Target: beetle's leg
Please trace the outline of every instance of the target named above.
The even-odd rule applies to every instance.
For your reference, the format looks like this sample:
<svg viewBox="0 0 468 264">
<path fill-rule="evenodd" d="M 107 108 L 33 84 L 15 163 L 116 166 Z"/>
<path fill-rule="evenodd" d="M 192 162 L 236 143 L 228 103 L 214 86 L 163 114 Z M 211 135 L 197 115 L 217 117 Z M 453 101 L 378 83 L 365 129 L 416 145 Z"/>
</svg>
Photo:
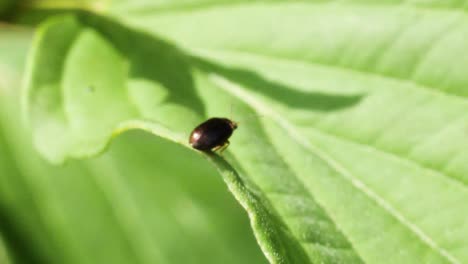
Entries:
<svg viewBox="0 0 468 264">
<path fill-rule="evenodd" d="M 227 140 L 224 145 L 223 143 L 223 146 L 219 149 L 219 153 L 222 154 L 227 148 L 230 144 L 229 140 L 228 142 Z"/>
<path fill-rule="evenodd" d="M 229 145 L 231 143 L 228 141 L 227 141 L 222 145 L 218 146 L 214 148 L 213 149 L 214 152 L 218 152 L 221 156 L 223 152 Z"/>
</svg>

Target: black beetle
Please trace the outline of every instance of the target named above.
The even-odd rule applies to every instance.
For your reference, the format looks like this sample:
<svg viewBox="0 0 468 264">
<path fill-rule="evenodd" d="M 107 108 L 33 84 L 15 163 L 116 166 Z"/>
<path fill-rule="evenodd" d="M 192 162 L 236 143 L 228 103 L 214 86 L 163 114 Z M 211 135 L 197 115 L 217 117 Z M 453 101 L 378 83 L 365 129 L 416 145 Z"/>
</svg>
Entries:
<svg viewBox="0 0 468 264">
<path fill-rule="evenodd" d="M 196 127 L 190 135 L 189 140 L 190 145 L 194 148 L 203 151 L 209 151 L 224 150 L 229 144 L 229 138 L 237 127 L 237 123 L 234 122 L 229 119 L 225 118 L 210 118 Z"/>
</svg>

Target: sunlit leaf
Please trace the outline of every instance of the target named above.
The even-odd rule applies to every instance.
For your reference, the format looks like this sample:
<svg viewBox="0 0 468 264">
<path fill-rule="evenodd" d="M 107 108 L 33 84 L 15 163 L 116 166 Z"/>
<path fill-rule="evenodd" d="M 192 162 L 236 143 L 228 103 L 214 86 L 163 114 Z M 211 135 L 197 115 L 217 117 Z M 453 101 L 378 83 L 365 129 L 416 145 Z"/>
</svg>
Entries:
<svg viewBox="0 0 468 264">
<path fill-rule="evenodd" d="M 247 216 L 229 192 L 215 171 L 201 156 L 160 138 L 140 131 L 128 132 L 116 139 L 104 154 L 92 159 L 70 161 L 65 164 L 56 166 L 44 161 L 32 147 L 29 128 L 22 123 L 19 98 L 21 73 L 32 33 L 14 31 L 0 33 L 0 39 L 6 39 L 9 43 L 0 42 L 0 128 L 0 264 L 10 257 L 16 263 L 220 263 L 266 263 L 249 227 Z"/>
<path fill-rule="evenodd" d="M 89 14 L 72 15 L 56 18 L 43 25 L 36 40 L 29 70 L 27 108 L 37 148 L 49 160 L 57 162 L 69 158 L 81 158 L 101 153 L 113 135 L 129 129 L 140 128 L 183 145 L 193 126 L 212 116 L 231 116 L 240 123 L 225 157 L 230 166 L 220 158 L 213 158 L 233 193 L 249 213 L 261 248 L 272 263 L 463 263 L 468 261 L 468 190 L 468 119 L 464 114 L 468 109 L 466 98 L 468 78 L 464 70 L 468 63 L 465 47 L 468 43 L 468 23 L 463 9 L 428 1 L 401 6 L 390 1 L 381 2 L 361 1 L 278 2 L 274 1 L 225 3 L 213 1 L 191 1 L 186 5 L 146 5 L 140 0 L 137 9 L 119 1 L 109 10 L 111 19 Z"/>
</svg>

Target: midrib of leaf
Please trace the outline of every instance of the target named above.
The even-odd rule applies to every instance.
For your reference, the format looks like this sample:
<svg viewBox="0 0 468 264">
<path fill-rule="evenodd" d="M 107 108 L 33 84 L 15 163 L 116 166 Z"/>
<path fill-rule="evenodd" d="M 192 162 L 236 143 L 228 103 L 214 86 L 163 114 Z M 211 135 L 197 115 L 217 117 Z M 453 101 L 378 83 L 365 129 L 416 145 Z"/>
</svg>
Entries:
<svg viewBox="0 0 468 264">
<path fill-rule="evenodd" d="M 329 69 L 347 72 L 354 74 L 360 74 L 369 78 L 376 78 L 384 80 L 390 80 L 398 83 L 407 84 L 416 89 L 419 89 L 432 95 L 446 97 L 460 102 L 464 104 L 468 107 L 468 102 L 466 98 L 462 96 L 445 92 L 440 89 L 424 86 L 409 80 L 369 72 L 361 71 L 355 69 L 313 62 L 281 57 L 282 56 L 268 56 L 268 59 L 273 60 L 277 60 L 282 63 L 312 65 L 316 67 L 329 68 Z M 456 175 L 446 173 L 440 168 L 429 167 L 416 159 L 408 156 L 402 157 L 395 153 L 383 149 L 371 144 L 362 143 L 338 134 L 322 130 L 318 128 L 314 128 L 323 133 L 364 146 L 370 147 L 376 151 L 390 156 L 398 160 L 410 162 L 414 165 L 420 168 L 432 171 L 464 187 L 466 191 L 468 188 L 468 183 L 461 180 L 455 177 Z M 219 54 L 227 54 L 231 56 L 241 56 L 250 57 L 255 59 L 258 58 L 267 57 L 267 55 L 260 52 L 257 54 L 250 52 L 226 50 L 214 50 L 192 49 L 192 53 L 207 58 L 215 57 Z M 438 133 L 442 133 L 450 128 L 458 122 L 464 121 L 468 116 L 465 112 L 464 114 L 459 115 Z"/>
<path fill-rule="evenodd" d="M 390 215 L 398 220 L 403 225 L 416 235 L 422 242 L 431 248 L 451 263 L 457 264 L 462 263 L 453 256 L 445 249 L 441 247 L 427 235 L 417 226 L 404 217 L 400 212 L 357 178 L 355 177 L 341 164 L 330 156 L 313 145 L 297 131 L 295 127 L 280 115 L 246 92 L 238 85 L 218 75 L 210 75 L 212 81 L 225 91 L 232 94 L 245 102 L 262 115 L 270 118 L 276 122 L 281 127 L 300 145 L 304 146 L 308 150 L 319 157 L 345 179 L 353 186 L 379 205 L 381 207 Z"/>
<path fill-rule="evenodd" d="M 366 148 L 379 155 L 386 156 L 400 163 L 409 164 L 418 168 L 419 169 L 428 171 L 434 173 L 442 178 L 447 180 L 463 188 L 464 191 L 468 191 L 468 187 L 465 183 L 455 179 L 455 178 L 451 177 L 445 173 L 441 170 L 437 170 L 426 166 L 413 159 L 411 159 L 408 157 L 402 157 L 395 154 L 376 147 L 376 146 L 355 141 L 340 135 L 335 134 L 330 132 L 321 130 L 317 128 L 313 128 L 314 131 L 324 134 L 329 137 L 339 140 L 352 143 L 361 148 Z M 463 120 L 465 117 L 463 115 Z"/>
</svg>

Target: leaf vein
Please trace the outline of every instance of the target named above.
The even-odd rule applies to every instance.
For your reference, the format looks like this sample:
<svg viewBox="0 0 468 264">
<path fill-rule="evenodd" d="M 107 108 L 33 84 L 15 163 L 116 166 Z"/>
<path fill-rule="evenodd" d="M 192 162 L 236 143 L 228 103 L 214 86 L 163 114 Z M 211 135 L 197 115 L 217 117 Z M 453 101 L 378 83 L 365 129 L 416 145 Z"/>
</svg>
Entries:
<svg viewBox="0 0 468 264">
<path fill-rule="evenodd" d="M 249 57 L 255 59 L 261 59 L 267 57 L 274 60 L 282 61 L 286 63 L 297 64 L 299 63 L 324 68 L 328 68 L 332 70 L 337 70 L 354 74 L 358 74 L 372 78 L 378 78 L 410 85 L 415 88 L 420 89 L 438 96 L 444 96 L 461 101 L 468 106 L 468 101 L 465 96 L 446 91 L 439 87 L 431 86 L 412 80 L 377 72 L 349 67 L 341 66 L 335 64 L 305 60 L 300 60 L 296 58 L 290 58 L 283 55 L 262 53 L 259 51 L 255 54 L 249 51 L 230 49 L 216 49 L 208 50 L 200 48 L 195 48 L 185 47 L 189 50 L 200 56 L 219 53 L 227 54 L 228 55 Z"/>
<path fill-rule="evenodd" d="M 289 134 L 291 138 L 299 143 L 312 153 L 318 156 L 353 186 L 372 200 L 414 234 L 425 244 L 451 263 L 456 264 L 462 264 L 459 260 L 449 253 L 446 249 L 441 247 L 417 226 L 407 219 L 395 208 L 383 198 L 381 197 L 370 188 L 357 178 L 346 168 L 340 163 L 328 155 L 312 144 L 298 132 L 296 128 L 285 119 L 269 108 L 265 106 L 255 98 L 246 92 L 238 85 L 218 75 L 212 74 L 210 77 L 214 83 L 218 84 L 218 86 L 237 97 L 241 98 L 258 112 L 264 116 L 268 116 L 273 120 Z"/>
<path fill-rule="evenodd" d="M 340 135 L 326 131 L 315 129 L 315 130 L 328 135 L 336 137 L 347 141 L 352 142 L 363 147 L 368 147 L 382 154 L 387 155 L 403 162 L 405 161 L 409 162 L 422 169 L 431 171 L 448 179 L 464 187 L 464 188 L 468 188 L 468 184 L 461 180 L 455 175 L 451 174 L 447 174 L 440 168 L 435 168 L 429 167 L 421 162 L 407 156 L 403 159 L 395 154 L 391 152 L 377 147 L 377 146 L 356 141 Z M 329 66 L 321 64 L 307 62 L 307 64 L 311 64 L 323 67 L 338 68 L 345 71 L 351 71 L 354 73 L 359 73 L 373 77 L 380 77 L 386 79 L 390 79 L 395 81 L 399 81 L 405 83 L 411 83 L 415 87 L 431 92 L 439 96 L 445 96 L 450 97 L 456 100 L 460 100 L 468 106 L 468 101 L 463 97 L 458 95 L 452 94 L 447 93 L 437 89 L 423 88 L 426 86 L 419 85 L 409 80 L 399 79 L 392 77 L 387 77 L 380 74 L 375 73 L 369 73 L 358 71 L 354 69 L 350 69 L 333 65 Z M 245 55 L 253 58 L 262 57 L 262 55 L 255 55 L 251 53 L 235 51 L 224 51 L 223 49 L 222 53 L 230 54 L 234 54 Z M 294 63 L 300 63 L 300 61 L 296 60 L 280 58 L 276 58 L 274 59 L 282 60 Z M 198 50 L 201 54 L 199 55 L 208 54 L 206 51 L 202 51 Z"/>
</svg>

